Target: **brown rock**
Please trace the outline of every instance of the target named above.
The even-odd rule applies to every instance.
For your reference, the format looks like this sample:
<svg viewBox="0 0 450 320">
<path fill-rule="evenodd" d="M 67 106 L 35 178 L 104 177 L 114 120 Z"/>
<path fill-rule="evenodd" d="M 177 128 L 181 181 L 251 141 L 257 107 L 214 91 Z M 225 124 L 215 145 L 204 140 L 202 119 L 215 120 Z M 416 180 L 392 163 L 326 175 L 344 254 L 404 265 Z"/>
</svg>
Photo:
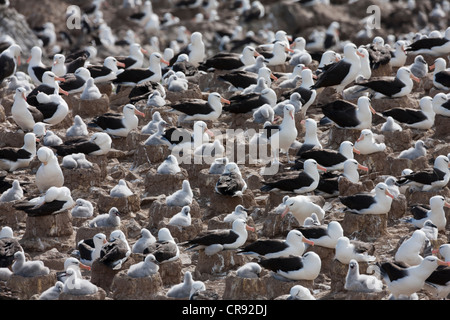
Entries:
<svg viewBox="0 0 450 320">
<path fill-rule="evenodd" d="M 183 181 L 188 179 L 188 174 L 186 170 L 182 168 L 179 173 L 175 174 L 158 174 L 155 169 L 150 169 L 145 176 L 144 185 L 145 183 L 145 191 L 147 196 L 158 196 L 163 194 L 168 196 L 176 191 L 181 189 Z"/>
<path fill-rule="evenodd" d="M 296 285 L 301 285 L 311 289 L 313 286 L 313 281 L 301 280 L 303 281 L 281 281 L 271 276 L 270 273 L 263 271 L 265 273 L 259 279 L 239 278 L 233 270 L 225 279 L 225 289 L 223 297 L 224 300 L 271 300 L 276 298 L 289 292 L 292 287 Z"/>
<path fill-rule="evenodd" d="M 337 292 L 345 290 L 344 288 L 348 271 L 348 265 L 344 264 L 337 260 L 333 259 L 330 264 L 330 268 L 333 272 L 330 273 L 331 281 L 331 292 Z M 359 262 L 359 270 L 360 274 L 365 274 L 369 265 L 365 262 Z"/>
<path fill-rule="evenodd" d="M 69 97 L 71 105 L 72 116 L 78 115 L 83 118 L 93 118 L 104 114 L 110 112 L 109 107 L 109 96 L 105 93 L 103 93 L 100 99 L 92 100 L 83 100 L 80 98 L 81 94 L 76 94 Z"/>
<path fill-rule="evenodd" d="M 166 91 L 166 95 L 165 99 L 169 101 L 171 103 L 177 103 L 182 99 L 202 99 L 202 92 L 199 86 L 196 84 L 189 82 L 188 85 L 188 90 L 180 92 L 175 92 L 167 90 Z"/>
<path fill-rule="evenodd" d="M 64 177 L 64 186 L 65 186 L 72 190 L 79 189 L 83 189 L 87 190 L 91 187 L 100 187 L 104 181 L 104 177 L 100 168 L 97 163 L 93 163 L 93 168 L 80 168 L 70 169 L 61 167 Z"/>
<path fill-rule="evenodd" d="M 16 131 L 15 129 L 5 129 L 0 131 L 0 146 L 1 148 L 6 147 L 11 147 L 22 148 L 24 144 L 24 137 L 25 133 L 20 131 Z"/>
<path fill-rule="evenodd" d="M 279 237 L 283 237 L 291 230 L 295 228 L 300 226 L 296 218 L 291 214 L 287 214 L 283 219 L 279 213 L 271 212 L 265 217 L 261 231 L 261 236 L 269 238 Z"/>
<path fill-rule="evenodd" d="M 91 282 L 101 288 L 108 292 L 111 290 L 111 286 L 116 275 L 123 270 L 127 270 L 131 265 L 135 264 L 134 258 L 130 257 L 122 264 L 122 268 L 119 270 L 114 270 L 101 262 L 97 259 L 93 261 L 91 268 Z"/>
<path fill-rule="evenodd" d="M 166 218 L 170 219 L 172 216 L 181 211 L 182 207 L 174 207 L 166 205 L 166 200 L 163 196 L 152 202 L 150 207 L 148 213 L 149 218 L 147 227 L 150 230 L 158 227 L 159 223 Z M 192 218 L 202 218 L 201 213 L 200 207 L 195 198 L 190 206 L 190 213 Z"/>
<path fill-rule="evenodd" d="M 195 272 L 200 275 L 205 273 L 209 275 L 224 275 L 229 271 L 237 268 L 243 265 L 247 262 L 245 257 L 241 255 L 236 254 L 236 250 L 224 250 L 210 256 L 205 254 L 204 250 L 200 250 L 196 267 Z"/>
<path fill-rule="evenodd" d="M 69 210 L 54 215 L 38 216 L 34 217 L 30 216 L 27 217 L 26 225 L 26 229 L 25 233 L 23 237 L 25 239 L 29 238 L 54 237 L 64 237 L 71 236 L 73 232 L 72 223 L 72 218 Z"/>
<path fill-rule="evenodd" d="M 106 191 L 101 189 L 97 189 L 96 195 L 98 198 L 97 205 L 99 212 L 108 212 L 112 207 L 116 207 L 119 211 L 122 217 L 130 215 L 140 210 L 140 196 L 137 194 L 133 194 L 127 197 L 111 197 Z"/>
<path fill-rule="evenodd" d="M 57 280 L 56 279 L 56 273 L 51 272 L 47 275 L 34 277 L 29 278 L 12 274 L 7 283 L 7 287 L 18 294 L 20 300 L 27 300 L 31 298 L 34 294 L 40 294 L 44 291 L 53 286 Z"/>
<path fill-rule="evenodd" d="M 434 138 L 441 139 L 449 138 L 450 134 L 449 118 L 441 115 L 437 115 L 435 116 L 434 133 Z"/>
<path fill-rule="evenodd" d="M 344 234 L 350 237 L 354 237 L 362 241 L 371 241 L 387 234 L 387 228 L 388 214 L 354 214 L 346 211 L 342 224 Z"/>
<path fill-rule="evenodd" d="M 148 277 L 142 278 L 133 278 L 128 276 L 126 269 L 116 274 L 111 285 L 112 297 L 115 300 L 149 300 L 153 299 L 156 294 L 162 289 L 163 283 L 161 277 L 159 273 L 154 274 Z"/>
<path fill-rule="evenodd" d="M 168 224 L 168 219 L 166 218 L 159 223 L 158 227 L 159 231 L 162 228 L 168 228 L 170 232 L 176 243 L 183 242 L 195 238 L 203 229 L 203 223 L 201 219 L 197 218 L 192 219 L 191 226 L 177 226 Z"/>
<path fill-rule="evenodd" d="M 183 267 L 181 259 L 175 259 L 177 260 L 164 262 L 160 264 L 159 273 L 161 277 L 164 286 L 171 286 L 180 283 L 180 280 L 182 276 L 182 267 Z"/>
<path fill-rule="evenodd" d="M 250 208 L 256 206 L 256 202 L 255 202 L 253 193 L 250 189 L 245 190 L 242 197 L 236 195 L 235 197 L 222 195 L 214 192 L 214 189 L 209 192 L 209 198 L 207 194 L 206 196 L 210 201 L 205 213 L 205 217 L 210 217 L 215 216 L 219 214 L 226 213 L 230 213 L 234 210 L 237 205 L 241 204 L 246 208 Z"/>
<path fill-rule="evenodd" d="M 167 148 L 169 147 L 164 145 L 154 146 L 148 146 L 141 143 L 136 146 L 134 157 L 133 167 L 137 167 L 143 164 L 159 164 L 171 154 L 171 151 Z"/>
<path fill-rule="evenodd" d="M 100 287 L 99 287 L 97 293 L 88 295 L 74 295 L 67 293 L 61 293 L 58 300 L 78 300 L 82 301 L 87 300 L 106 300 L 107 295 L 104 289 Z"/>
<path fill-rule="evenodd" d="M 19 225 L 22 224 L 26 223 L 27 215 L 25 212 L 17 210 L 13 207 L 17 202 L 18 201 L 15 201 L 11 202 L 0 202 L 0 225 L 4 226 L 8 226 L 12 228 L 13 230 L 18 229 L 19 229 Z"/>
</svg>

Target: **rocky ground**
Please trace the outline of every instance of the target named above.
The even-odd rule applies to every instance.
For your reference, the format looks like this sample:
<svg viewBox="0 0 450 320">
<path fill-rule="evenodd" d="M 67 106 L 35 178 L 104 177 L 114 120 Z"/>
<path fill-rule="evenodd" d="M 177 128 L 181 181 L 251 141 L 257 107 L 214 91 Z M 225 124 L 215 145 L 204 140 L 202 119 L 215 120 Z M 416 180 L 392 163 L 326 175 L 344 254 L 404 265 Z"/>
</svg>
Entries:
<svg viewBox="0 0 450 320">
<path fill-rule="evenodd" d="M 177 242 L 185 241 L 208 229 L 229 228 L 221 221 L 224 215 L 231 212 L 238 203 L 252 209 L 249 224 L 256 227 L 257 232 L 249 234 L 248 242 L 263 238 L 283 238 L 297 223 L 291 215 L 283 220 L 274 210 L 280 203 L 284 195 L 276 192 L 264 193 L 260 191 L 262 176 L 259 170 L 264 166 L 244 164 L 240 166 L 249 188 L 242 198 L 228 198 L 214 194 L 213 187 L 217 178 L 207 174 L 208 165 L 181 164 L 183 172 L 173 177 L 161 177 L 155 170 L 170 152 L 165 147 L 146 147 L 142 144 L 148 136 L 140 134 L 140 130 L 150 119 L 155 109 L 147 108 L 145 98 L 135 104 L 146 116 L 140 119 L 139 128 L 127 137 L 113 139 L 113 150 L 108 155 L 87 158 L 95 164 L 93 169 L 64 169 L 65 185 L 70 188 L 74 199 L 83 198 L 91 201 L 95 207 L 95 215 L 107 212 L 114 205 L 121 211 L 121 226 L 131 246 L 139 237 L 141 228 L 146 227 L 155 235 L 180 208 L 167 208 L 164 198 L 180 188 L 183 180 L 188 177 L 194 190 L 195 198 L 191 211 L 194 221 L 192 226 L 181 230 L 169 226 Z M 83 275 L 104 290 L 91 299 L 166 299 L 165 294 L 170 286 L 181 281 L 185 271 L 192 271 L 195 280 L 202 280 L 218 299 L 240 299 L 244 300 L 271 299 L 287 294 L 292 286 L 299 283 L 309 288 L 317 299 L 330 300 L 374 300 L 385 299 L 390 295 L 386 288 L 381 294 L 354 294 L 343 289 L 347 267 L 333 259 L 334 251 L 316 247 L 309 249 L 316 251 L 322 257 L 322 272 L 315 281 L 285 282 L 276 280 L 265 270 L 259 279 L 242 279 L 235 276 L 234 269 L 251 260 L 227 251 L 209 258 L 202 253 L 182 252 L 180 260 L 161 267 L 160 278 L 147 281 L 131 281 L 124 276 L 124 270 L 143 256 L 133 255 L 118 273 L 97 265 Z M 28 279 L 17 279 L 0 285 L 1 296 L 5 299 L 32 299 L 55 282 L 55 271 L 62 271 L 64 261 L 75 248 L 77 242 L 100 232 L 108 234 L 113 230 L 85 228 L 86 219 L 71 217 L 70 211 L 44 220 L 32 219 L 12 208 L 12 204 L 0 204 L 0 225 L 12 227 L 29 258 L 42 260 L 52 271 L 51 275 L 33 282 Z M 333 6 L 319 6 L 306 10 L 285 2 L 264 1 L 268 14 L 264 19 L 243 25 L 251 31 L 266 27 L 274 30 L 285 29 L 289 34 L 308 36 L 314 27 L 326 28 L 334 19 L 341 23 L 341 38 L 364 44 L 371 41 L 353 37 L 361 25 L 359 20 L 367 16 L 366 10 L 369 4 L 379 4 L 382 9 L 383 28 L 374 32 L 384 37 L 390 34 L 414 32 L 424 27 L 423 17 L 418 12 L 430 12 L 434 1 L 420 1 L 418 11 L 399 10 L 399 2 L 359 1 L 351 6 L 335 0 Z M 356 156 L 357 161 L 370 168 L 370 173 L 361 176 L 361 185 L 341 185 L 340 192 L 344 194 L 370 190 L 388 175 L 398 176 L 404 168 L 421 169 L 429 166 L 436 156 L 450 153 L 448 119 L 437 116 L 435 128 L 425 131 L 406 129 L 400 134 L 385 134 L 384 141 L 388 147 L 388 151 L 368 156 Z M 434 193 L 412 193 L 407 193 L 394 200 L 392 208 L 388 215 L 363 217 L 343 213 L 339 199 L 318 197 L 316 201 L 327 208 L 324 224 L 334 220 L 341 222 L 346 236 L 373 244 L 374 254 L 379 262 L 390 261 L 400 243 L 414 231 L 413 227 L 399 220 L 409 214 L 407 207 L 413 203 L 426 203 Z M 64 16 L 68 2 L 47 0 L 32 4 L 28 1 L 16 0 L 4 14 L 22 23 L 21 28 L 35 27 L 52 20 L 62 31 L 65 25 Z M 106 110 L 121 111 L 121 107 L 129 101 L 129 88 L 116 92 L 109 84 L 100 88 L 104 94 L 102 101 L 92 103 L 82 102 L 76 94 L 66 98 L 71 111 L 66 120 L 51 129 L 63 138 L 75 114 L 80 114 L 86 122 Z M 3 87 L 0 92 L 0 147 L 9 146 L 22 147 L 23 133 L 19 132 L 11 117 L 12 93 Z M 212 73 L 191 79 L 190 90 L 187 94 L 167 93 L 168 102 L 175 102 L 182 96 L 201 98 L 208 92 L 217 91 L 227 98 L 233 95 L 225 84 L 216 79 L 217 74 Z M 378 112 L 397 106 L 418 107 L 417 100 L 424 96 L 436 94 L 430 73 L 407 98 L 371 102 Z M 195 15 L 195 10 L 174 10 L 174 14 L 180 17 L 191 31 L 203 31 L 208 45 L 208 56 L 217 51 L 217 43 L 211 30 L 216 30 L 224 25 L 205 23 L 197 25 L 189 19 Z M 324 147 L 336 148 L 345 139 L 356 140 L 360 132 L 319 125 L 318 135 Z M 130 11 L 117 10 L 122 1 L 114 0 L 104 10 L 104 18 L 116 34 L 123 35 L 128 28 L 136 26 L 124 19 Z M 223 133 L 231 125 L 255 128 L 250 115 L 234 117 L 224 113 L 216 122 L 207 124 L 210 128 Z M 28 196 L 38 195 L 33 179 L 39 164 L 36 159 L 29 168 L 7 175 L 7 179 L 20 179 Z M 397 155 L 418 139 L 424 140 L 429 148 L 428 156 L 413 161 L 396 159 Z M 126 199 L 117 199 L 109 197 L 109 191 L 122 178 L 126 180 L 135 194 Z M 317 106 L 330 99 L 328 91 L 320 92 L 316 105 L 310 108 L 306 116 L 318 121 L 323 116 Z M 111 54 L 128 54 L 126 49 L 110 49 L 99 47 L 99 60 Z M 174 28 L 159 33 L 162 49 L 173 35 Z M 162 13 L 170 9 L 165 1 L 155 1 L 153 5 L 155 12 Z M 157 110 L 172 124 L 176 124 L 177 118 L 164 107 Z M 449 242 L 449 224 L 445 233 L 441 232 L 434 246 Z M 31 36 L 23 42 L 25 58 L 36 39 Z M 373 131 L 379 134 L 383 117 L 374 116 Z M 296 120 L 299 132 L 298 142 L 302 142 L 304 131 L 300 123 L 303 118 L 299 113 Z M 145 48 L 151 49 L 148 43 L 149 35 L 139 31 L 138 36 Z M 421 300 L 435 299 L 429 292 L 423 290 L 418 293 Z M 438 193 L 450 199 L 450 189 L 446 187 Z M 84 45 L 88 37 L 72 31 Z M 231 26 L 244 22 L 238 20 L 223 20 Z M 288 66 L 275 67 L 274 71 L 290 71 Z M 15 14 L 15 10 L 24 15 L 26 22 Z M 84 0 L 70 2 L 83 7 Z M 386 75 L 394 74 L 394 70 L 385 70 Z M 365 271 L 368 265 L 361 265 L 361 272 Z M 224 8 L 224 17 L 231 13 Z M 281 97 L 283 90 L 277 88 L 277 92 Z"/>
</svg>

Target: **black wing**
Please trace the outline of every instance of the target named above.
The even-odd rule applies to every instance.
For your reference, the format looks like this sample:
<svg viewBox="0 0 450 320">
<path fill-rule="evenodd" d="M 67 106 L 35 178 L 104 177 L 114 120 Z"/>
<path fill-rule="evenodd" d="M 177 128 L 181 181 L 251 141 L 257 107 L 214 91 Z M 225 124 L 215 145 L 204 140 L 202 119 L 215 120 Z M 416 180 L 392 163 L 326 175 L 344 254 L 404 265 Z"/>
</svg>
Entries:
<svg viewBox="0 0 450 320">
<path fill-rule="evenodd" d="M 194 99 L 190 100 L 186 100 L 176 104 L 170 105 L 173 109 L 191 116 L 193 115 L 202 114 L 208 114 L 214 111 L 214 110 L 207 101 L 206 101 L 199 99 Z"/>
<path fill-rule="evenodd" d="M 0 83 L 6 78 L 10 76 L 14 73 L 15 67 L 15 65 L 14 60 L 9 57 L 5 55 L 0 55 Z"/>
<path fill-rule="evenodd" d="M 22 159 L 29 159 L 31 155 L 31 153 L 23 149 L 11 148 L 12 147 L 8 147 L 0 149 L 0 160 L 7 160 L 15 162 L 16 161 Z"/>
<path fill-rule="evenodd" d="M 385 117 L 389 117 L 390 116 L 397 121 L 401 123 L 410 124 L 412 124 L 423 121 L 427 119 L 426 115 L 420 110 L 411 109 L 393 108 L 393 109 L 386 111 L 382 113 Z"/>
<path fill-rule="evenodd" d="M 444 71 L 437 73 L 435 76 L 435 80 L 441 84 L 446 87 L 450 87 L 450 72 L 448 71 Z"/>
<path fill-rule="evenodd" d="M 376 80 L 360 83 L 358 84 L 364 87 L 369 88 L 388 97 L 390 97 L 394 95 L 400 91 L 405 85 L 402 81 L 397 78 L 393 78 L 395 79 L 384 79 Z"/>
<path fill-rule="evenodd" d="M 303 226 L 301 226 L 296 228 L 296 229 L 300 231 L 305 238 L 312 240 L 318 239 L 320 238 L 328 235 L 327 228 L 326 226 L 311 226 L 307 227 Z"/>
<path fill-rule="evenodd" d="M 368 194 L 356 194 L 356 195 L 344 197 L 339 197 L 340 200 L 342 204 L 343 204 L 350 209 L 355 210 L 362 210 L 368 208 L 373 202 L 374 204 L 374 198 L 372 195 Z"/>
<path fill-rule="evenodd" d="M 298 270 L 302 268 L 303 268 L 303 262 L 301 257 L 297 257 L 291 256 L 289 257 L 285 257 L 266 259 L 262 259 L 259 263 L 261 266 L 272 271 L 276 272 L 280 271 L 287 272 L 294 270 Z"/>
<path fill-rule="evenodd" d="M 288 246 L 284 240 L 272 239 L 267 239 L 263 240 L 258 240 L 244 247 L 243 249 L 239 250 L 239 253 L 254 252 L 258 254 L 263 256 L 270 253 L 282 251 L 287 248 L 288 248 Z"/>
<path fill-rule="evenodd" d="M 83 153 L 87 155 L 100 149 L 98 145 L 92 142 L 88 141 L 85 141 L 80 143 L 67 145 L 67 144 L 60 145 L 56 146 L 52 146 L 56 151 L 57 155 L 63 157 L 70 154 L 79 153 Z"/>
<path fill-rule="evenodd" d="M 425 39 L 421 39 L 415 42 L 408 47 L 407 46 L 406 51 L 418 51 L 424 49 L 430 49 L 444 45 L 448 42 L 448 40 L 444 38 L 427 38 Z"/>
<path fill-rule="evenodd" d="M 316 89 L 324 87 L 329 87 L 338 85 L 344 80 L 348 73 L 352 65 L 343 60 L 342 60 L 330 66 L 327 70 L 322 73 L 317 81 L 311 88 Z"/>
<path fill-rule="evenodd" d="M 37 207 L 33 205 L 31 207 L 29 203 L 20 204 L 20 203 L 15 206 L 16 209 L 24 211 L 29 215 L 27 216 L 40 216 L 51 215 L 56 213 L 63 208 L 63 207 L 66 203 L 66 201 L 55 200 L 51 202 L 45 202 Z"/>
</svg>

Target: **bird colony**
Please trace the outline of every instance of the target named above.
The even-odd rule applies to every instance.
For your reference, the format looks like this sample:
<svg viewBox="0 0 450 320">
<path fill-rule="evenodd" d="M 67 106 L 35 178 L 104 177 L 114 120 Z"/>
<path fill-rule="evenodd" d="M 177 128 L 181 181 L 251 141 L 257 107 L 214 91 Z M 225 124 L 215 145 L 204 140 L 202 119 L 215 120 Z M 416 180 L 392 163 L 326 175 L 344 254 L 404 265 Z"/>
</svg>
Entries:
<svg viewBox="0 0 450 320">
<path fill-rule="evenodd" d="M 48 12 L 40 10 L 51 2 L 1 1 L 0 14 L 21 24 L 27 42 L 11 28 L 0 36 L 0 277 L 2 298 L 26 300 L 103 299 L 191 300 L 441 300 L 450 294 L 449 218 L 450 140 L 450 30 L 448 1 L 382 1 L 380 27 L 374 29 L 366 12 L 371 0 L 338 1 L 176 0 L 86 0 L 70 6 L 67 1 L 52 1 Z"/>
</svg>

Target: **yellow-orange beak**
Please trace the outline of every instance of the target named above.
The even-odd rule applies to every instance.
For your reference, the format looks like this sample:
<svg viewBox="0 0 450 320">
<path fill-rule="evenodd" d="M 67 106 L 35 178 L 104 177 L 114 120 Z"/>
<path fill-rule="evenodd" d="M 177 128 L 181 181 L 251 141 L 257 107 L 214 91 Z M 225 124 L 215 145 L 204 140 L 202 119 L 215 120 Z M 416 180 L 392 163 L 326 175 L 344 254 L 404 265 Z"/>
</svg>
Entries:
<svg viewBox="0 0 450 320">
<path fill-rule="evenodd" d="M 279 80 L 278 79 L 276 76 L 271 73 L 270 76 L 271 79 L 275 81 Z"/>
<path fill-rule="evenodd" d="M 139 111 L 140 110 L 135 109 L 135 114 L 140 116 L 145 117 L 145 114 L 144 113 Z"/>
<path fill-rule="evenodd" d="M 318 169 L 323 171 L 326 172 L 327 172 L 327 169 L 324 167 L 318 164 L 317 167 Z"/>
<path fill-rule="evenodd" d="M 361 57 L 364 58 L 365 58 L 365 55 L 358 51 L 356 51 L 356 54 Z"/>
<path fill-rule="evenodd" d="M 144 54 L 147 54 L 149 52 L 145 49 L 141 48 L 141 52 Z"/>
<path fill-rule="evenodd" d="M 385 190 L 385 193 L 388 197 L 392 197 L 390 198 L 394 199 L 394 196 L 387 190 Z"/>
<path fill-rule="evenodd" d="M 90 271 L 91 269 L 92 268 L 88 266 L 81 263 L 79 264 L 80 268 L 81 268 L 85 270 L 86 270 Z"/>
<path fill-rule="evenodd" d="M 286 46 L 285 51 L 290 53 L 294 53 L 294 50 L 290 49 L 292 48 L 287 47 Z"/>
<path fill-rule="evenodd" d="M 214 133 L 208 129 L 205 130 L 205 131 L 210 137 L 214 137 Z"/>
<path fill-rule="evenodd" d="M 67 80 L 65 78 L 59 77 L 55 77 L 56 82 L 57 81 L 64 82 Z"/>
<path fill-rule="evenodd" d="M 168 65 L 170 64 L 168 61 L 162 58 L 161 57 L 160 61 L 165 64 Z"/>
<path fill-rule="evenodd" d="M 221 100 L 219 100 L 223 103 L 227 104 L 231 104 L 232 103 L 228 100 L 222 97 L 221 96 Z"/>
<path fill-rule="evenodd" d="M 26 98 L 25 93 L 22 93 L 22 96 L 25 101 L 27 101 L 27 96 Z"/>
<path fill-rule="evenodd" d="M 370 105 L 369 106 L 369 107 L 372 113 L 375 115 L 376 113 L 375 109 Z"/>
<path fill-rule="evenodd" d="M 119 67 L 124 68 L 126 67 L 125 63 L 124 63 L 117 61 L 116 65 Z"/>
<path fill-rule="evenodd" d="M 444 203 L 444 207 L 450 208 L 450 203 L 446 202 Z"/>
<path fill-rule="evenodd" d="M 257 230 L 253 227 L 249 227 L 251 226 L 246 225 L 246 229 L 250 231 L 254 232 Z"/>
<path fill-rule="evenodd" d="M 412 79 L 418 83 L 422 82 L 421 81 L 420 79 L 412 74 L 411 75 L 411 79 Z"/>
<path fill-rule="evenodd" d="M 27 60 L 26 62 L 29 63 L 30 62 L 32 57 L 30 56 Z"/>
<path fill-rule="evenodd" d="M 430 70 L 434 70 L 435 68 L 435 64 L 431 65 L 430 68 L 429 66 Z"/>
<path fill-rule="evenodd" d="M 61 93 L 67 96 L 70 94 L 66 91 L 60 88 L 59 89 L 59 93 Z"/>
<path fill-rule="evenodd" d="M 310 240 L 305 238 L 304 236 L 302 239 L 302 242 L 306 243 L 312 246 L 314 246 L 314 242 Z"/>
<path fill-rule="evenodd" d="M 446 262 L 442 260 L 438 259 L 438 265 L 445 266 L 450 266 L 450 261 L 448 262 Z"/>
<path fill-rule="evenodd" d="M 255 50 L 254 53 L 254 57 L 257 57 L 261 55 L 260 53 Z"/>
<path fill-rule="evenodd" d="M 360 142 L 364 140 L 364 136 L 362 136 L 356 140 L 358 141 L 356 142 Z"/>
<path fill-rule="evenodd" d="M 281 215 L 282 218 L 284 218 L 287 214 L 289 212 L 289 208 L 287 205 L 285 209 Z"/>
<path fill-rule="evenodd" d="M 360 164 L 358 164 L 358 169 L 368 172 L 369 172 L 369 168 Z"/>
<path fill-rule="evenodd" d="M 356 154 L 360 155 L 361 153 L 358 149 L 354 148 L 353 147 L 353 152 Z"/>
<path fill-rule="evenodd" d="M 293 121 L 294 119 L 294 115 L 293 111 L 290 111 L 290 115 L 292 119 Z"/>
</svg>

